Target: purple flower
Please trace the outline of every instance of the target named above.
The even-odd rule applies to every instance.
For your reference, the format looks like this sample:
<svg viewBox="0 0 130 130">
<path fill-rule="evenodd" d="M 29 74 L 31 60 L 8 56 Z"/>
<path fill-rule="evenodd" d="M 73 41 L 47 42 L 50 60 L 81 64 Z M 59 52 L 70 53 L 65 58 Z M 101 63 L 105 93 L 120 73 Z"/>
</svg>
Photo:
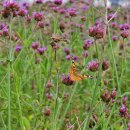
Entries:
<svg viewBox="0 0 130 130">
<path fill-rule="evenodd" d="M 130 25 L 127 23 L 123 24 L 120 24 L 119 26 L 120 30 L 129 30 L 130 29 Z"/>
<path fill-rule="evenodd" d="M 65 14 L 66 12 L 67 11 L 63 8 L 62 8 L 57 11 L 61 14 Z"/>
<path fill-rule="evenodd" d="M 72 56 L 72 60 L 77 61 L 79 60 L 79 57 L 74 55 Z"/>
<path fill-rule="evenodd" d="M 47 51 L 46 47 L 39 47 L 37 50 L 41 56 L 45 51 L 46 49 Z"/>
<path fill-rule="evenodd" d="M 1 23 L 3 24 L 0 24 L 0 30 L 5 29 L 3 28 L 8 28 L 6 24 L 5 23 Z"/>
<path fill-rule="evenodd" d="M 61 5 L 62 4 L 62 0 L 56 0 L 53 2 L 57 5 Z"/>
<path fill-rule="evenodd" d="M 71 17 L 75 17 L 77 15 L 76 10 L 75 8 L 69 8 L 67 11 Z"/>
<path fill-rule="evenodd" d="M 116 97 L 116 92 L 117 94 L 116 89 L 116 88 L 110 93 L 110 97 L 113 99 L 117 98 Z"/>
<path fill-rule="evenodd" d="M 109 13 L 107 18 L 109 21 L 112 17 L 112 21 L 113 20 L 118 16 L 114 14 L 112 12 L 110 15 Z"/>
<path fill-rule="evenodd" d="M 28 13 L 29 12 L 25 9 L 23 8 L 19 10 L 18 15 L 22 16 L 26 16 Z"/>
<path fill-rule="evenodd" d="M 93 72 L 97 71 L 99 66 L 99 62 L 96 60 L 91 61 L 89 62 L 87 67 L 88 69 L 89 70 Z"/>
<path fill-rule="evenodd" d="M 112 39 L 113 41 L 117 41 L 118 40 L 118 36 L 113 36 Z"/>
<path fill-rule="evenodd" d="M 66 55 L 66 59 L 69 60 L 71 59 L 71 56 L 70 55 Z"/>
<path fill-rule="evenodd" d="M 45 24 L 43 21 L 39 21 L 37 24 L 39 28 L 44 28 Z"/>
<path fill-rule="evenodd" d="M 123 37 L 121 38 L 127 38 L 129 36 L 129 32 L 127 31 L 123 31 L 119 34 Z"/>
<path fill-rule="evenodd" d="M 12 15 L 13 13 L 13 17 L 17 16 L 17 11 L 19 11 L 20 6 L 14 1 L 15 2 L 7 1 L 5 2 L 3 2 L 3 8 L 1 12 L 2 16 L 5 18 L 6 18 Z"/>
<path fill-rule="evenodd" d="M 109 95 L 108 90 L 105 90 L 101 96 L 102 100 L 106 102 L 109 102 L 110 100 L 110 99 Z"/>
<path fill-rule="evenodd" d="M 32 20 L 32 16 L 27 15 L 26 18 L 27 22 L 29 22 L 29 24 Z"/>
<path fill-rule="evenodd" d="M 105 58 L 102 63 L 102 70 L 104 71 L 108 69 L 109 67 L 109 60 L 108 62 Z"/>
<path fill-rule="evenodd" d="M 66 85 L 72 85 L 74 83 L 71 79 L 69 75 L 67 75 L 63 74 L 62 77 L 62 83 Z"/>
<path fill-rule="evenodd" d="M 3 33 L 3 36 L 8 36 L 9 34 L 8 28 L 4 28 L 2 29 Z"/>
<path fill-rule="evenodd" d="M 84 42 L 83 49 L 84 47 L 84 51 L 85 50 L 89 49 L 92 45 L 94 41 L 92 40 L 86 39 Z"/>
<path fill-rule="evenodd" d="M 23 5 L 20 7 L 26 8 L 24 9 L 28 9 L 30 5 L 28 4 L 30 3 L 25 2 L 21 4 Z"/>
<path fill-rule="evenodd" d="M 51 100 L 53 95 L 51 94 L 53 93 L 46 93 L 45 95 L 49 101 L 50 100 Z"/>
<path fill-rule="evenodd" d="M 123 103 L 119 110 L 120 116 L 123 117 L 128 118 L 128 114 L 129 116 L 128 111 L 128 109 Z"/>
<path fill-rule="evenodd" d="M 122 102 L 125 106 L 127 103 L 127 97 L 125 95 L 122 100 Z"/>
<path fill-rule="evenodd" d="M 43 3 L 43 0 L 35 0 L 36 3 L 39 4 Z"/>
<path fill-rule="evenodd" d="M 51 112 L 50 107 L 48 106 L 46 106 L 46 108 L 42 110 L 42 113 L 46 116 L 50 116 Z"/>
<path fill-rule="evenodd" d="M 89 36 L 93 37 L 97 39 L 99 39 L 103 38 L 104 34 L 104 29 L 102 28 L 98 25 L 96 26 L 90 27 L 89 30 Z"/>
<path fill-rule="evenodd" d="M 7 2 L 3 2 L 3 6 L 6 10 L 17 11 L 18 11 L 20 7 L 19 6 L 15 1 L 11 2 L 12 1 L 5 1 Z"/>
<path fill-rule="evenodd" d="M 42 21 L 44 18 L 44 16 L 42 12 L 35 12 L 34 11 L 33 16 L 36 21 Z"/>
<path fill-rule="evenodd" d="M 89 54 L 88 51 L 84 51 L 86 52 L 83 52 L 83 57 L 86 58 L 87 58 Z"/>
<path fill-rule="evenodd" d="M 32 47 L 34 50 L 38 48 L 39 44 L 39 42 L 33 42 L 32 45 Z"/>
<path fill-rule="evenodd" d="M 52 88 L 53 87 L 53 83 L 50 79 L 47 83 L 46 88 Z"/>
<path fill-rule="evenodd" d="M 15 47 L 15 51 L 17 52 L 21 51 L 22 47 L 23 46 L 18 45 L 16 46 Z"/>
<path fill-rule="evenodd" d="M 69 55 L 70 53 L 70 49 L 68 48 L 64 48 L 64 53 L 65 51 L 66 55 Z"/>
<path fill-rule="evenodd" d="M 111 25 L 112 28 L 117 28 L 117 23 L 116 22 L 112 22 Z"/>
</svg>

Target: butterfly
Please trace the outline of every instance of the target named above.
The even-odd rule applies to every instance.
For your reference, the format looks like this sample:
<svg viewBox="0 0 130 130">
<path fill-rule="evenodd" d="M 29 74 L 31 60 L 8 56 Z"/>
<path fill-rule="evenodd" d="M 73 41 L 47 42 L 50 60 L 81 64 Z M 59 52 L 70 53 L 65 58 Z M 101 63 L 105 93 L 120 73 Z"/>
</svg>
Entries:
<svg viewBox="0 0 130 130">
<path fill-rule="evenodd" d="M 77 81 L 82 80 L 87 78 L 91 78 L 93 76 L 86 75 L 82 75 L 77 72 L 76 67 L 74 60 L 72 60 L 72 65 L 70 69 L 70 77 L 72 81 Z"/>
</svg>

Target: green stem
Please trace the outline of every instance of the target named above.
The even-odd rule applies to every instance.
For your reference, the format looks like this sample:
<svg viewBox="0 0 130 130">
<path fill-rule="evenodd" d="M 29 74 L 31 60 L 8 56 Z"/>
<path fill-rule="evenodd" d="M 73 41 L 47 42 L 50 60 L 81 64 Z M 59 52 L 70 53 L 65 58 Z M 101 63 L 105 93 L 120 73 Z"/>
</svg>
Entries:
<svg viewBox="0 0 130 130">
<path fill-rule="evenodd" d="M 11 130 L 11 99 L 10 92 L 11 94 L 11 89 L 10 86 L 11 88 L 10 75 L 11 67 L 9 66 L 11 66 L 9 61 L 8 66 L 8 130 Z"/>
</svg>

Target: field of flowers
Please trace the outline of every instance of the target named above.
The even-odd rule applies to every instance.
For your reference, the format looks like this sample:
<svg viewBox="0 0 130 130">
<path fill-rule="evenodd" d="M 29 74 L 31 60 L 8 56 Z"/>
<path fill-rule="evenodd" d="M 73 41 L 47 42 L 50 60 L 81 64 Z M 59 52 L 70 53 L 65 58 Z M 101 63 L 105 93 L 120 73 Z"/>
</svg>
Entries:
<svg viewBox="0 0 130 130">
<path fill-rule="evenodd" d="M 62 0 L 56 0 L 53 2 L 42 3 L 42 0 L 36 0 L 36 2 L 31 6 L 26 3 L 20 5 L 15 2 L 4 2 L 0 4 L 0 86 L 0 130 L 130 130 L 130 71 L 129 67 L 130 63 L 130 8 L 125 8 L 115 7 L 107 8 L 106 6 L 102 7 L 94 7 L 92 2 L 89 0 L 85 2 L 82 0 L 70 0 L 70 2 L 63 6 L 62 4 Z"/>
</svg>

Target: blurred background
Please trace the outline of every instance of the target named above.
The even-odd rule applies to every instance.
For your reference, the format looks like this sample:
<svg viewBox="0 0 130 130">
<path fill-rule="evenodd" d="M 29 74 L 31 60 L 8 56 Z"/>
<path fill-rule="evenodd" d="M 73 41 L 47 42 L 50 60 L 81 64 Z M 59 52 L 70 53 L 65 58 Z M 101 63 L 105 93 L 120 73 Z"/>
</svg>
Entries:
<svg viewBox="0 0 130 130">
<path fill-rule="evenodd" d="M 130 6 L 130 0 L 107 0 L 107 4 L 108 8 L 110 6 L 116 5 L 119 5 L 123 7 Z M 6 0 L 9 1 L 17 1 L 21 3 L 26 2 L 32 4 L 37 0 Z M 94 0 L 95 7 L 96 6 L 104 6 L 104 0 Z M 63 0 L 63 4 L 65 4 L 70 1 L 68 0 Z M 43 0 L 43 2 L 52 1 L 52 2 L 55 0 Z M 91 0 L 83 0 L 87 2 L 88 1 L 93 1 Z M 0 0 L 1 2 L 4 0 Z"/>
</svg>

